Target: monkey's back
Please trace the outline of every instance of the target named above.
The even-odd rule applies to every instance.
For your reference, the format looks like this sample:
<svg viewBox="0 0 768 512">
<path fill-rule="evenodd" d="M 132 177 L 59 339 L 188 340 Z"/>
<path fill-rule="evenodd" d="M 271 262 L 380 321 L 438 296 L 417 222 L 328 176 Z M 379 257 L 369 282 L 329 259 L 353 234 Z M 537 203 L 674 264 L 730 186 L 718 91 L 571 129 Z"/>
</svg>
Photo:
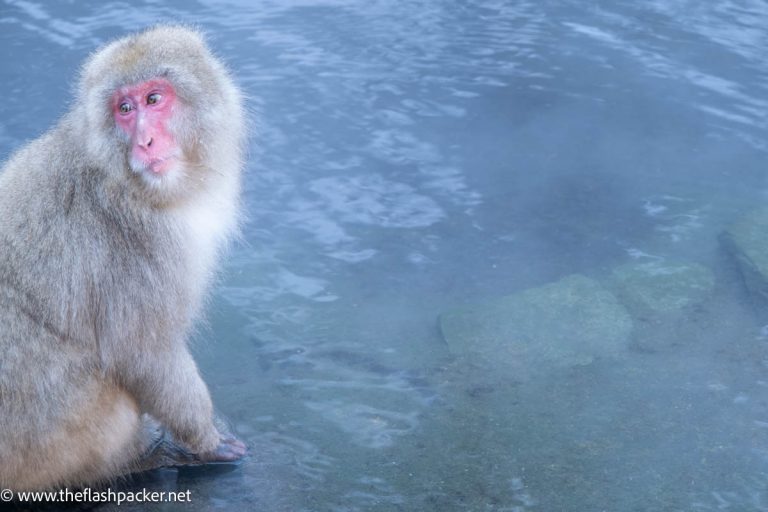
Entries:
<svg viewBox="0 0 768 512">
<path fill-rule="evenodd" d="M 88 447 L 72 447 L 73 460 L 61 459 L 60 443 L 105 442 L 99 437 L 138 429 L 140 411 L 134 399 L 121 388 L 120 375 L 110 371 L 122 357 L 147 357 L 173 337 L 186 334 L 190 312 L 190 291 L 171 284 L 185 270 L 178 265 L 184 259 L 172 225 L 156 215 L 121 211 L 121 201 L 131 200 L 109 187 L 107 176 L 67 150 L 74 142 L 69 138 L 66 121 L 14 155 L 0 173 L 0 366 L 0 482 L 16 489 L 37 487 L 36 482 L 50 481 L 51 472 L 62 472 L 62 466 L 77 467 Z M 113 416 L 115 423 L 108 428 L 92 420 Z"/>
</svg>

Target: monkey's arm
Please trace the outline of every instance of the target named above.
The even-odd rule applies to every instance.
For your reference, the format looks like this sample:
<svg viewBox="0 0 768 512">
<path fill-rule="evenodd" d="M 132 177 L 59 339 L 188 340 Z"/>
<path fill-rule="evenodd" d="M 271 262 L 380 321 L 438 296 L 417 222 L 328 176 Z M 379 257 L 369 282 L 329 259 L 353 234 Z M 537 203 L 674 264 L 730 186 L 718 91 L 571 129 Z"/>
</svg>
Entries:
<svg viewBox="0 0 768 512">
<path fill-rule="evenodd" d="M 185 444 L 204 461 L 229 461 L 241 458 L 245 453 L 246 449 L 243 443 L 231 437 L 223 437 L 216 428 L 213 421 L 213 409 L 210 395 L 193 359 L 185 345 L 171 347 L 140 356 L 138 360 L 131 365 L 134 375 L 121 375 L 120 379 L 134 396 L 143 410 L 151 415 L 163 424 L 177 440 Z"/>
</svg>

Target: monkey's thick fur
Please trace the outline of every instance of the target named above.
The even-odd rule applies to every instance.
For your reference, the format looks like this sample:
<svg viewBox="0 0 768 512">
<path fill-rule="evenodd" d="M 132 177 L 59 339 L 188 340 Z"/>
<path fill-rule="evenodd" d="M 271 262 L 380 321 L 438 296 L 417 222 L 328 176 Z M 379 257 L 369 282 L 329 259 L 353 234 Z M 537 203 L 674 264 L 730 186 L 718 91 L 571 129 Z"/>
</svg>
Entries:
<svg viewBox="0 0 768 512">
<path fill-rule="evenodd" d="M 98 484 L 131 471 L 151 444 L 143 423 L 150 414 L 195 454 L 213 453 L 222 439 L 213 424 L 210 395 L 186 346 L 186 337 L 200 309 L 220 248 L 236 227 L 244 135 L 241 95 L 221 63 L 210 53 L 199 33 L 182 27 L 162 26 L 109 43 L 90 57 L 81 70 L 79 86 L 70 111 L 50 131 L 12 155 L 0 173 L 0 487 L 18 491 Z M 166 78 L 175 88 L 180 106 L 170 125 L 185 159 L 183 170 L 165 179 L 149 179 L 129 168 L 129 141 L 116 127 L 110 101 L 116 88 L 158 77 Z"/>
</svg>

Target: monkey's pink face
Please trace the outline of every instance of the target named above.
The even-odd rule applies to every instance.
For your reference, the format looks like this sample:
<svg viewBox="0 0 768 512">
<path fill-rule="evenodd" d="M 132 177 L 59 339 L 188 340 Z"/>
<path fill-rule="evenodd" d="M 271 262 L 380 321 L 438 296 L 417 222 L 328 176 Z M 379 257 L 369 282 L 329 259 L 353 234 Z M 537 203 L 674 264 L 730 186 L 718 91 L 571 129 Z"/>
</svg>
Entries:
<svg viewBox="0 0 768 512">
<path fill-rule="evenodd" d="M 120 88 L 113 95 L 112 107 L 117 126 L 128 136 L 130 143 L 130 161 L 132 169 L 137 172 L 146 171 L 159 176 L 164 174 L 174 167 L 180 155 L 179 147 L 168 126 L 177 100 L 173 86 L 165 79 L 159 78 Z"/>
</svg>

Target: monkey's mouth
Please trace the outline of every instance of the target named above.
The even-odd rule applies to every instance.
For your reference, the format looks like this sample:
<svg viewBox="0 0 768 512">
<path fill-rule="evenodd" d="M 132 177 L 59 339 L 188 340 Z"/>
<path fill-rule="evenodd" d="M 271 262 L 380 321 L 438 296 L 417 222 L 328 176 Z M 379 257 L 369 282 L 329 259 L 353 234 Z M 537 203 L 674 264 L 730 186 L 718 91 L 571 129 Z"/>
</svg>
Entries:
<svg viewBox="0 0 768 512">
<path fill-rule="evenodd" d="M 168 156 L 166 157 L 156 157 L 145 160 L 141 160 L 134 158 L 131 161 L 131 168 L 136 172 L 142 172 L 159 176 L 166 175 L 175 164 L 177 160 L 175 156 Z"/>
<path fill-rule="evenodd" d="M 153 159 L 148 163 L 148 167 L 150 171 L 156 174 L 165 174 L 173 165 L 176 159 L 172 157 L 167 157 L 165 158 L 159 158 Z"/>
</svg>

